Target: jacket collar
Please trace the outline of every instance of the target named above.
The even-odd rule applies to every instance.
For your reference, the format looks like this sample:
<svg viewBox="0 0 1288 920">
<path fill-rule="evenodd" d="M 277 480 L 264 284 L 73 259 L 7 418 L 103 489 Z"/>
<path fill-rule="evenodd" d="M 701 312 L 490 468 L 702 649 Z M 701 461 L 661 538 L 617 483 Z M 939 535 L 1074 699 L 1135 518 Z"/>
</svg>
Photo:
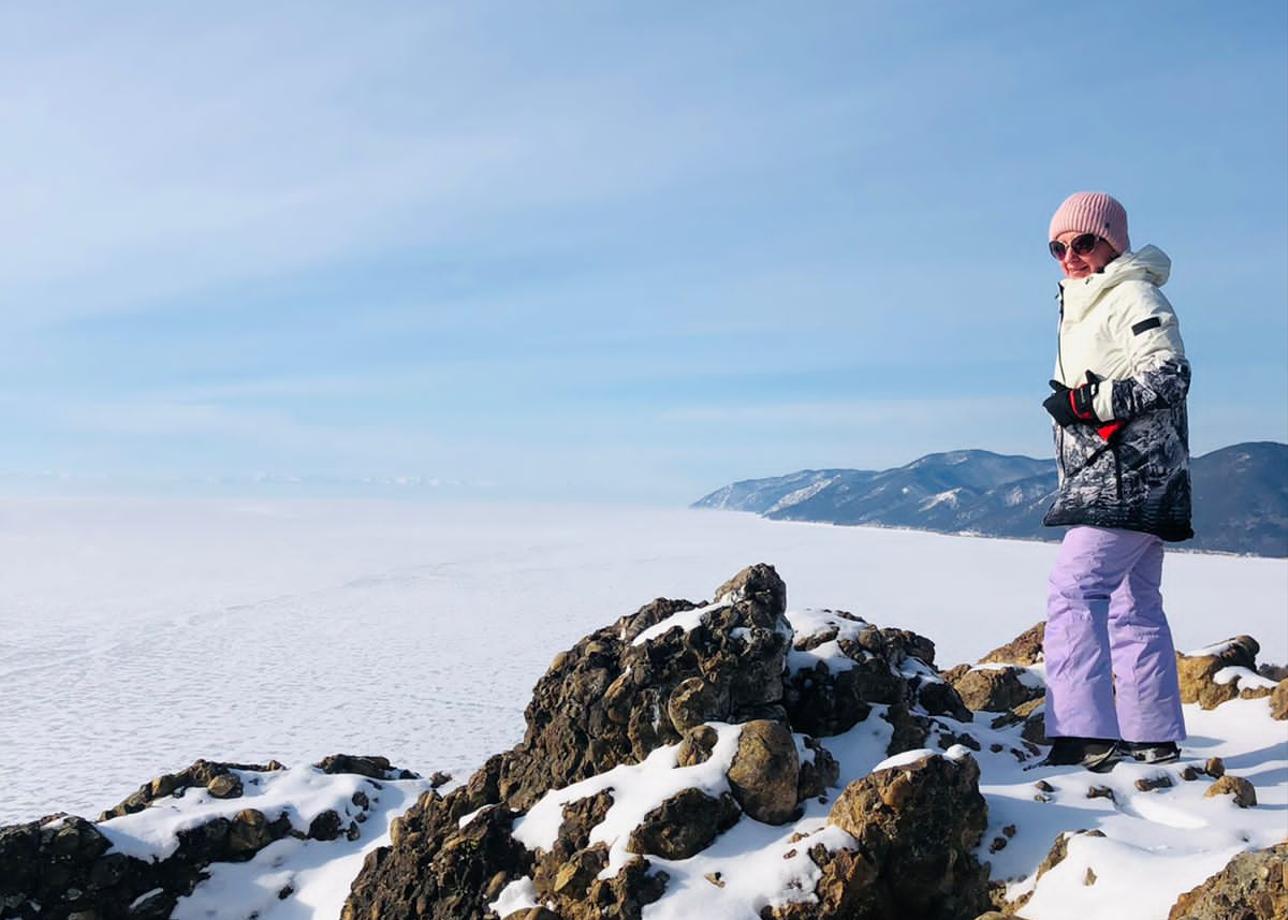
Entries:
<svg viewBox="0 0 1288 920">
<path fill-rule="evenodd" d="M 1152 245 L 1147 245 L 1138 251 L 1123 253 L 1101 272 L 1081 279 L 1063 279 L 1059 282 L 1062 290 L 1062 300 L 1066 319 L 1078 319 L 1085 315 L 1102 294 L 1126 280 L 1145 280 L 1157 286 L 1165 284 L 1170 274 L 1171 260 L 1161 249 Z"/>
</svg>

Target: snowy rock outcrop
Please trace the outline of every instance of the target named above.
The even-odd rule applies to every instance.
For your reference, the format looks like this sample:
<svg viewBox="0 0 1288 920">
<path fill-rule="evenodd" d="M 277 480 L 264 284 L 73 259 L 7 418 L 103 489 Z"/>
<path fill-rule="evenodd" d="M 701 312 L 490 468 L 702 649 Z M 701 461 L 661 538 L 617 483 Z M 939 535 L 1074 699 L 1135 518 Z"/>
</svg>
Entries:
<svg viewBox="0 0 1288 920">
<path fill-rule="evenodd" d="M 63 814 L 0 829 L 0 917 L 21 920 L 159 920 L 212 903 L 229 912 L 245 907 L 242 916 L 251 914 L 258 903 L 284 902 L 296 894 L 296 881 L 286 852 L 277 853 L 276 888 L 239 893 L 228 899 L 215 890 L 197 891 L 202 882 L 255 861 L 261 852 L 277 842 L 289 842 L 305 867 L 317 860 L 311 849 L 324 845 L 338 852 L 360 849 L 376 836 L 370 829 L 389 807 L 401 805 L 404 788 L 428 786 L 412 773 L 392 768 L 383 758 L 356 758 L 336 754 L 319 765 L 289 769 L 275 762 L 265 765 L 198 761 L 178 773 L 160 775 L 94 822 Z"/>
<path fill-rule="evenodd" d="M 705 605 L 659 598 L 634 614 L 588 636 L 568 651 L 560 654 L 537 684 L 526 712 L 528 728 L 520 745 L 502 757 L 498 778 L 498 795 L 517 809 L 526 809 L 542 792 L 598 774 L 621 763 L 640 761 L 659 746 L 680 742 L 685 730 L 709 721 L 742 722 L 761 717 L 783 721 L 783 670 L 792 630 L 784 618 L 785 586 L 770 566 L 751 566 L 716 590 L 716 601 Z"/>
<path fill-rule="evenodd" d="M 370 853 L 345 906 L 345 920 L 406 916 L 437 920 L 546 915 L 568 919 L 637 917 L 671 890 L 690 899 L 670 912 L 690 916 L 713 898 L 729 904 L 760 887 L 767 917 L 824 917 L 818 905 L 832 903 L 847 917 L 895 918 L 930 901 L 950 905 L 935 917 L 987 906 L 987 872 L 970 852 L 984 830 L 986 807 L 978 789 L 979 771 L 965 747 L 954 747 L 954 760 L 926 749 L 849 788 L 827 820 L 829 801 L 841 773 L 826 740 L 866 724 L 868 764 L 935 742 L 941 751 L 962 740 L 980 746 L 963 728 L 973 715 L 933 667 L 934 644 L 907 630 L 882 629 L 842 611 L 786 611 L 786 587 L 772 567 L 755 564 L 718 588 L 711 603 L 658 599 L 562 652 L 538 682 L 526 714 L 528 729 L 517 748 L 495 757 L 464 786 L 441 797 L 430 792 L 396 822 L 391 846 Z M 760 854 L 765 872 L 727 838 L 761 838 L 782 840 Z"/>
<path fill-rule="evenodd" d="M 1288 841 L 1267 849 L 1238 855 L 1223 869 L 1192 890 L 1182 895 L 1169 913 L 1168 920 L 1230 920 L 1235 917 L 1251 920 L 1279 920 L 1288 916 Z"/>
<path fill-rule="evenodd" d="M 1258 674 L 1256 657 L 1260 650 L 1260 644 L 1251 636 L 1241 635 L 1199 650 L 1177 654 L 1177 659 L 1182 703 L 1197 703 L 1205 709 L 1212 709 L 1234 698 L 1250 699 L 1271 696 L 1276 688 L 1276 682 Z"/>
<path fill-rule="evenodd" d="M 878 770 L 850 785 L 833 806 L 828 821 L 854 838 L 855 846 L 830 851 L 821 845 L 810 854 L 822 871 L 814 901 L 794 901 L 768 912 L 774 920 L 845 920 L 849 918 L 921 917 L 930 920 L 971 917 L 989 908 L 988 872 L 973 853 L 987 825 L 987 805 L 979 790 L 979 768 L 972 758 L 962 750 L 954 758 L 927 753 L 905 763 Z"/>
</svg>

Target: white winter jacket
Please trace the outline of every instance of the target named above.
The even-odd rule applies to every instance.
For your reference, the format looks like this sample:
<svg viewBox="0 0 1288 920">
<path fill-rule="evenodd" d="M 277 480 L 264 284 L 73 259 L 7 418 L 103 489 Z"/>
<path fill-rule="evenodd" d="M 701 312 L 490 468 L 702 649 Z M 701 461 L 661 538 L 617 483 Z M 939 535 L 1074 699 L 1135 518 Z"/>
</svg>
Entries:
<svg viewBox="0 0 1288 920">
<path fill-rule="evenodd" d="M 1166 361 L 1184 358 L 1184 348 L 1174 310 L 1159 288 L 1167 282 L 1172 264 L 1168 256 L 1152 244 L 1134 253 L 1124 253 L 1098 273 L 1082 279 L 1061 280 L 1063 306 L 1054 379 L 1073 389 L 1087 383 L 1088 369 L 1102 379 L 1135 383 L 1139 388 L 1148 388 L 1148 374 Z M 1093 404 L 1098 417 L 1105 422 L 1121 417 L 1114 413 L 1112 386 L 1100 386 Z"/>
<path fill-rule="evenodd" d="M 1192 537 L 1186 401 L 1191 375 L 1174 310 L 1159 288 L 1169 279 L 1171 260 L 1153 245 L 1136 252 L 1123 253 L 1099 273 L 1080 279 L 1064 279 L 1060 284 L 1061 317 L 1054 379 L 1073 389 L 1091 382 L 1094 410 L 1101 422 L 1120 421 L 1126 426 L 1106 440 L 1096 426 L 1078 423 L 1068 428 L 1054 427 L 1060 482 L 1056 498 L 1044 521 L 1048 524 L 1086 524 L 1151 532 L 1171 541 Z"/>
</svg>

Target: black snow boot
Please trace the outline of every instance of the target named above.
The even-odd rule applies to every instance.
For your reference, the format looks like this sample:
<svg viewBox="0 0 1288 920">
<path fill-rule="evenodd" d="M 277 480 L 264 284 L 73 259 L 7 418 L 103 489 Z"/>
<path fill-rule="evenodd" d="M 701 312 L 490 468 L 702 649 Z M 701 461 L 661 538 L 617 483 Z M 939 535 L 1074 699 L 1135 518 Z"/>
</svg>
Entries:
<svg viewBox="0 0 1288 920">
<path fill-rule="evenodd" d="M 1125 754 L 1117 739 L 1108 739 L 1069 737 L 1058 737 L 1053 740 L 1052 747 L 1046 758 L 1039 762 L 1038 766 L 1078 766 L 1093 772 L 1108 772 Z"/>
<path fill-rule="evenodd" d="M 1180 748 L 1175 742 L 1168 741 L 1166 742 L 1122 742 L 1122 745 L 1130 756 L 1137 761 L 1149 764 L 1171 763 L 1180 759 Z"/>
</svg>

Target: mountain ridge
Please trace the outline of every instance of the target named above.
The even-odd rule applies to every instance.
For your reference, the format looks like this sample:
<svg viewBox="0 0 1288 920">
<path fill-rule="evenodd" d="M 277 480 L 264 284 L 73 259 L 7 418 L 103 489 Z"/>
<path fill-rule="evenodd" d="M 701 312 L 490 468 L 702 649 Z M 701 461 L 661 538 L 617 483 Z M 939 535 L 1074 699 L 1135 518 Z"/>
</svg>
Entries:
<svg viewBox="0 0 1288 920">
<path fill-rule="evenodd" d="M 943 533 L 1040 540 L 1057 540 L 1061 529 L 1044 527 L 1040 520 L 1054 497 L 1057 477 L 1055 461 L 968 449 L 928 454 L 902 466 L 883 470 L 833 468 L 800 470 L 780 476 L 733 481 L 690 504 L 692 508 L 750 511 L 768 519 L 917 529 Z M 1288 444 L 1272 441 L 1240 442 L 1191 458 L 1196 538 L 1178 546 L 1186 549 L 1275 557 L 1288 557 Z"/>
</svg>

